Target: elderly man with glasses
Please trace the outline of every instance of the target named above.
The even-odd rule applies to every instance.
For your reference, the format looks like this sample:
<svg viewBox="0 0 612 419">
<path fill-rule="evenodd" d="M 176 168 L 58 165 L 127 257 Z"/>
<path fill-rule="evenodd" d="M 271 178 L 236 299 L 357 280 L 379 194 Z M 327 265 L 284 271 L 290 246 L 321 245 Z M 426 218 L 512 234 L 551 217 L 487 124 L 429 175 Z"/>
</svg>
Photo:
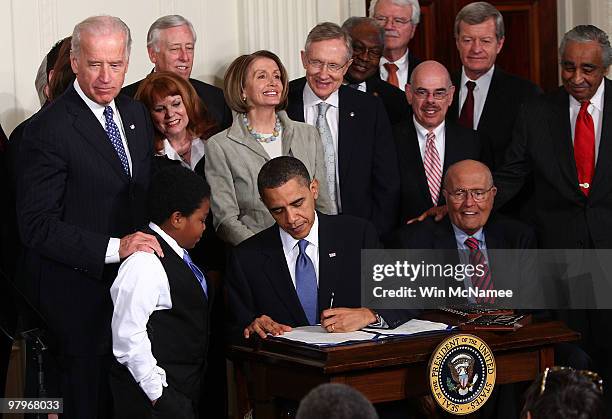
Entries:
<svg viewBox="0 0 612 419">
<path fill-rule="evenodd" d="M 475 132 L 462 127 L 445 119 L 449 107 L 452 101 L 455 89 L 450 80 L 449 73 L 443 65 L 434 61 L 427 61 L 420 64 L 413 73 L 406 94 L 413 111 L 413 117 L 393 127 L 400 170 L 401 198 L 400 214 L 402 223 L 418 216 L 430 207 L 444 204 L 444 197 L 440 190 L 443 175 L 451 164 L 464 159 L 480 160 L 482 154 L 480 142 Z"/>
<path fill-rule="evenodd" d="M 414 36 L 420 17 L 420 8 L 418 0 L 373 0 L 370 4 L 369 13 L 384 30 L 385 35 L 384 42 L 384 54 L 379 64 L 380 75 L 382 79 L 405 91 L 413 70 L 421 61 L 410 52 L 408 45 Z"/>
<path fill-rule="evenodd" d="M 380 235 L 385 235 L 397 227 L 399 202 L 399 173 L 395 147 L 393 143 L 390 123 L 382 102 L 376 97 L 359 92 L 343 84 L 343 79 L 352 61 L 352 42 L 349 34 L 335 23 L 323 23 L 314 27 L 309 33 L 301 55 L 306 77 L 292 81 L 289 86 L 289 102 L 287 113 L 291 119 L 308 123 L 317 127 L 324 147 L 328 188 L 337 212 L 363 218 L 372 221 Z"/>
</svg>

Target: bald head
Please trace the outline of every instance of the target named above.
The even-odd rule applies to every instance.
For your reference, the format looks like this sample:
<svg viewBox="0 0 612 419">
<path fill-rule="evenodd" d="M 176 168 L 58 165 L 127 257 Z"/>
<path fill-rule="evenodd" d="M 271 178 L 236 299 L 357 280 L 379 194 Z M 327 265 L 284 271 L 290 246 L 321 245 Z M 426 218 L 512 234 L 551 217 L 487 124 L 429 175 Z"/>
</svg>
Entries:
<svg viewBox="0 0 612 419">
<path fill-rule="evenodd" d="M 496 192 L 491 173 L 487 166 L 475 160 L 463 160 L 450 166 L 446 172 L 443 184 L 444 188 L 443 192 L 447 203 L 448 216 L 452 223 L 467 234 L 471 236 L 485 225 L 490 215 L 493 205 Z"/>
<path fill-rule="evenodd" d="M 428 60 L 423 62 L 416 66 L 411 75 L 410 80 L 411 85 L 416 82 L 418 82 L 421 78 L 429 76 L 434 76 L 438 78 L 444 78 L 447 85 L 451 85 L 450 75 L 447 69 L 440 63 L 436 61 L 432 60 Z"/>
<path fill-rule="evenodd" d="M 444 120 L 449 107 L 451 105 L 454 91 L 447 69 L 441 64 L 435 61 L 425 61 L 417 66 L 412 73 L 410 80 L 410 88 L 406 90 L 406 95 L 409 103 L 411 104 L 416 122 L 431 132 L 440 125 Z"/>
<path fill-rule="evenodd" d="M 493 178 L 490 170 L 484 163 L 474 160 L 463 160 L 449 166 L 444 177 L 443 185 L 444 189 L 447 189 L 448 182 L 452 182 L 453 178 L 461 177 L 464 173 L 470 173 L 476 175 L 481 176 L 485 179 L 488 186 L 486 187 L 493 185 Z"/>
</svg>

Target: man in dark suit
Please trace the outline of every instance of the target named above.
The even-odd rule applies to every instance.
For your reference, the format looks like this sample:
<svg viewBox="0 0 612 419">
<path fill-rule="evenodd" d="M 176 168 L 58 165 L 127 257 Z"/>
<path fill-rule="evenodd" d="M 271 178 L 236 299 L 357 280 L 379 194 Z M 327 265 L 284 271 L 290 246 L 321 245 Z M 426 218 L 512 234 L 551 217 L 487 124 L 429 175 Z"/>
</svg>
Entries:
<svg viewBox="0 0 612 419">
<path fill-rule="evenodd" d="M 361 307 L 359 286 L 361 249 L 380 248 L 375 229 L 367 220 L 349 216 L 328 216 L 314 211 L 318 190 L 318 180 L 311 180 L 303 163 L 293 157 L 285 156 L 270 160 L 262 168 L 258 177 L 258 187 L 262 200 L 276 221 L 276 224 L 242 243 L 232 251 L 227 276 L 228 291 L 233 330 L 248 338 L 253 334 L 266 338 L 266 333 L 281 334 L 293 327 L 319 323 L 330 332 L 354 331 L 368 325 L 389 326 L 394 327 L 409 319 L 406 312 L 381 311 L 380 315 L 370 309 Z"/>
<path fill-rule="evenodd" d="M 292 81 L 289 87 L 289 103 L 287 112 L 291 119 L 315 125 L 319 131 L 324 148 L 327 178 L 330 195 L 335 202 L 339 213 L 357 216 L 372 221 L 381 236 L 391 231 L 397 226 L 399 199 L 399 176 L 396 157 L 389 120 L 380 99 L 359 92 L 342 84 L 343 78 L 351 63 L 352 49 L 349 34 L 334 23 L 322 23 L 312 29 L 307 38 L 302 57 L 303 66 L 306 70 L 306 77 Z"/>
<path fill-rule="evenodd" d="M 97 16 L 86 19 L 75 27 L 72 39 L 71 64 L 76 77 L 74 84 L 64 94 L 38 114 L 26 127 L 18 157 L 17 190 L 18 227 L 26 250 L 25 275 L 37 290 L 35 299 L 51 334 L 52 348 L 59 356 L 65 418 L 109 417 L 108 369 L 111 358 L 110 324 L 112 309 L 109 290 L 120 260 L 139 250 L 163 254 L 154 236 L 134 231 L 146 221 L 145 201 L 148 185 L 152 150 L 153 128 L 144 106 L 119 93 L 128 66 L 130 38 L 129 28 L 117 17 Z"/>
<path fill-rule="evenodd" d="M 150 60 L 155 66 L 153 71 L 168 71 L 177 74 L 190 82 L 205 105 L 207 110 L 217 124 L 220 131 L 229 127 L 232 122 L 232 115 L 225 102 L 222 90 L 216 87 L 190 77 L 192 70 L 196 38 L 196 33 L 190 21 L 179 15 L 169 15 L 158 18 L 150 27 L 147 36 L 147 49 Z M 134 98 L 142 79 L 123 88 L 122 93 Z"/>
<path fill-rule="evenodd" d="M 369 16 L 374 18 L 385 31 L 385 41 L 384 54 L 379 64 L 380 78 L 405 91 L 413 70 L 421 61 L 410 52 L 408 45 L 413 37 L 420 19 L 420 6 L 418 0 L 374 0 L 370 2 Z"/>
<path fill-rule="evenodd" d="M 380 77 L 378 69 L 384 46 L 384 29 L 378 25 L 374 19 L 365 17 L 351 17 L 345 21 L 342 27 L 351 35 L 353 51 L 353 61 L 344 77 L 350 86 L 360 91 L 367 92 L 377 96 L 382 100 L 392 125 L 409 118 L 410 110 L 404 92 L 400 89 L 384 81 Z"/>
<path fill-rule="evenodd" d="M 444 66 L 434 61 L 427 61 L 418 65 L 413 73 L 406 93 L 413 110 L 413 116 L 410 120 L 402 122 L 393 128 L 400 170 L 401 194 L 400 221 L 404 222 L 418 216 L 433 206 L 444 203 L 444 197 L 441 191 L 442 178 L 448 167 L 455 162 L 466 159 L 478 160 L 481 156 L 480 143 L 474 131 L 462 127 L 450 121 L 445 121 L 446 114 L 453 97 L 454 91 L 448 72 Z"/>
<path fill-rule="evenodd" d="M 448 115 L 465 127 L 477 130 L 480 138 L 490 150 L 492 155 L 491 168 L 493 170 L 501 165 L 507 148 L 511 141 L 511 134 L 521 103 L 539 94 L 541 90 L 531 82 L 505 72 L 495 65 L 496 58 L 503 46 L 505 38 L 503 17 L 495 7 L 484 1 L 467 4 L 457 15 L 455 21 L 455 33 L 456 43 L 462 64 L 462 71 L 453 77 L 453 83 L 458 88 Z"/>
<path fill-rule="evenodd" d="M 519 114 L 505 164 L 495 172 L 495 181 L 500 191 L 498 198 L 502 204 L 514 196 L 532 173 L 535 202 L 535 224 L 540 246 L 544 248 L 577 249 L 612 248 L 612 182 L 610 182 L 612 163 L 612 82 L 605 78 L 612 60 L 612 48 L 606 33 L 591 25 L 580 25 L 565 34 L 560 46 L 562 87 L 556 91 L 542 96 L 526 104 Z M 609 312 L 590 310 L 586 312 L 574 312 L 567 319 L 570 325 L 581 332 L 583 345 L 596 362 L 596 367 L 605 380 L 612 377 L 612 366 L 609 360 L 610 337 L 612 333 Z"/>
</svg>

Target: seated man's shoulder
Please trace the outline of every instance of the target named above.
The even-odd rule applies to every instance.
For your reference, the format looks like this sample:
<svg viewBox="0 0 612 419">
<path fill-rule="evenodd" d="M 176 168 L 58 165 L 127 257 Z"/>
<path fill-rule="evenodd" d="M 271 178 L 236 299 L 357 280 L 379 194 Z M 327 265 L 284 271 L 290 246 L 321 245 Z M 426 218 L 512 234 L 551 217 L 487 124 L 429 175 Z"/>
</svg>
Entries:
<svg viewBox="0 0 612 419">
<path fill-rule="evenodd" d="M 533 228 L 529 225 L 521 221 L 500 214 L 496 214 L 491 216 L 487 223 L 486 228 L 498 232 L 506 237 L 509 243 L 514 244 L 518 248 L 528 248 L 535 247 L 536 241 L 536 236 Z"/>
</svg>

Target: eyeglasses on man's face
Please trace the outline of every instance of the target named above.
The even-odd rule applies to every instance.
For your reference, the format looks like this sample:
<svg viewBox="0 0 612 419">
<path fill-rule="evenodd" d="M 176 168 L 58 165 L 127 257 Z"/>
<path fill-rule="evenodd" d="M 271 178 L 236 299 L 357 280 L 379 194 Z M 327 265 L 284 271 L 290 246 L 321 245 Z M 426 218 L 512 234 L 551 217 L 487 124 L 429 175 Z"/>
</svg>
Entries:
<svg viewBox="0 0 612 419">
<path fill-rule="evenodd" d="M 395 27 L 402 27 L 412 23 L 412 22 L 410 18 L 402 17 L 389 17 L 382 15 L 377 14 L 373 17 L 379 25 L 382 26 L 386 26 L 389 21 L 391 21 Z"/>
<path fill-rule="evenodd" d="M 369 59 L 379 59 L 383 56 L 383 51 L 381 47 L 367 47 L 359 42 L 353 42 L 353 50 L 354 56 L 360 56 L 365 53 Z"/>
<path fill-rule="evenodd" d="M 495 186 L 493 185 L 487 189 L 457 189 L 453 191 L 446 191 L 449 200 L 456 202 L 462 202 L 466 200 L 469 193 L 471 195 L 473 200 L 477 202 L 481 202 L 485 200 L 492 189 Z"/>
<path fill-rule="evenodd" d="M 419 99 L 426 100 L 431 94 L 434 99 L 440 101 L 445 99 L 448 95 L 450 90 L 442 88 L 434 90 L 435 91 L 430 91 L 424 88 L 417 88 L 412 90 L 413 94 Z"/>
<path fill-rule="evenodd" d="M 318 60 L 313 60 L 308 57 L 307 62 L 310 67 L 320 70 L 326 67 L 329 72 L 336 73 L 341 71 L 351 60 L 347 60 L 344 64 L 340 64 L 331 62 L 325 62 Z"/>
</svg>

